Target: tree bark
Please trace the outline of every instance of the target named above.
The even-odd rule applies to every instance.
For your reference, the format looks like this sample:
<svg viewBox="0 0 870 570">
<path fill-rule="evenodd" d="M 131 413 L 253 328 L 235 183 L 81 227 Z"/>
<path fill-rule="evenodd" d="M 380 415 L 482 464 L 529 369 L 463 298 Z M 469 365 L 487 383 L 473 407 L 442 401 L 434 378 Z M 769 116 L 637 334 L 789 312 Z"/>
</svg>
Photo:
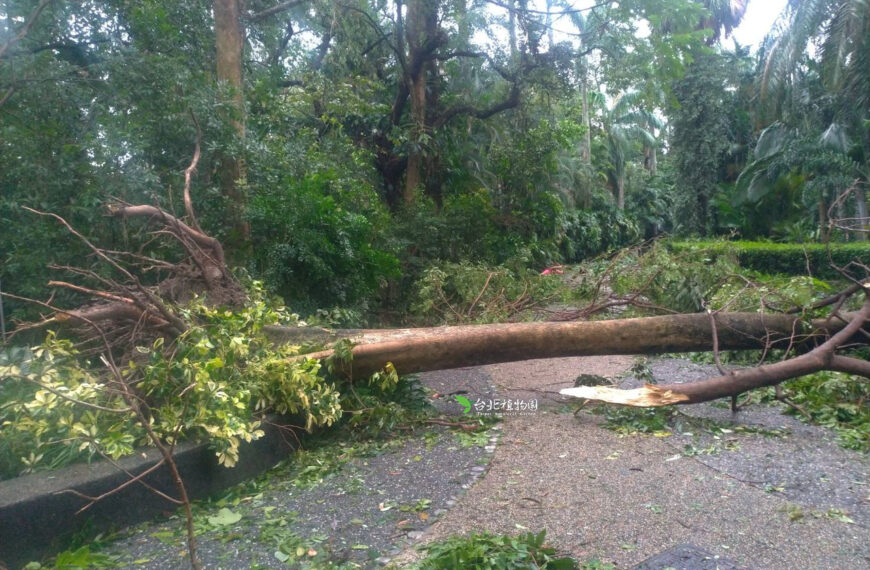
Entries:
<svg viewBox="0 0 870 570">
<path fill-rule="evenodd" d="M 852 341 L 857 334 L 862 333 L 870 317 L 870 297 L 860 311 L 851 315 L 849 322 L 825 341 L 805 354 L 778 362 L 747 369 L 725 372 L 719 376 L 700 381 L 681 384 L 649 385 L 637 389 L 627 390 L 596 386 L 584 386 L 561 390 L 561 394 L 615 404 L 644 407 L 705 402 L 729 396 L 734 397 L 744 392 L 758 388 L 777 385 L 785 380 L 825 370 L 830 370 L 860 375 L 870 379 L 870 362 L 835 354 L 836 349 Z M 863 337 L 865 345 L 867 336 Z"/>
<path fill-rule="evenodd" d="M 240 140 L 245 138 L 245 119 L 243 73 L 244 29 L 241 22 L 240 0 L 214 0 L 213 8 L 216 44 L 216 72 L 218 82 L 226 84 L 232 90 L 231 99 L 233 110 L 233 115 L 230 120 Z M 250 226 L 245 220 L 247 199 L 238 186 L 238 181 L 245 177 L 244 158 L 236 156 L 225 155 L 220 158 L 220 184 L 223 196 L 227 201 L 226 217 L 231 226 L 231 237 L 228 244 L 232 249 L 244 251 L 250 242 Z"/>
<path fill-rule="evenodd" d="M 413 203 L 416 190 L 423 181 L 424 154 L 422 141 L 427 132 L 427 68 L 432 55 L 441 43 L 438 27 L 438 3 L 433 0 L 412 0 L 408 1 L 407 20 L 405 25 L 406 37 L 409 53 L 408 64 L 405 70 L 405 80 L 409 92 L 412 127 L 406 170 L 405 186 L 403 196 L 405 203 Z"/>
<path fill-rule="evenodd" d="M 344 372 L 358 378 L 380 371 L 389 361 L 403 374 L 468 366 L 544 358 L 620 354 L 647 354 L 712 350 L 713 338 L 710 315 L 699 313 L 615 320 L 560 323 L 526 323 L 383 330 L 348 331 L 347 337 L 359 344 L 353 348 L 353 359 Z M 734 350 L 792 346 L 796 349 L 808 350 L 845 326 L 838 320 L 817 320 L 806 326 L 802 320 L 788 315 L 769 315 L 753 313 L 727 313 L 716 316 L 719 349 Z M 266 331 L 276 342 L 286 341 L 287 329 L 267 326 Z M 305 358 L 325 358 L 331 355 L 331 350 L 305 355 Z M 855 340 L 866 344 L 866 337 Z"/>
</svg>

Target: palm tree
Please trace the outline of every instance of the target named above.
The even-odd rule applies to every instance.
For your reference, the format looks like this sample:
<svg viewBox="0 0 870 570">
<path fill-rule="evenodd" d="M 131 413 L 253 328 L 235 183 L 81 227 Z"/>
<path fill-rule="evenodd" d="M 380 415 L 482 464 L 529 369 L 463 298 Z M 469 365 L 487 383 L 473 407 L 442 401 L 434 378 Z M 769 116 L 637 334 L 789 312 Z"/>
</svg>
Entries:
<svg viewBox="0 0 870 570">
<path fill-rule="evenodd" d="M 738 27 L 747 9 L 748 0 L 703 0 L 702 3 L 710 14 L 700 22 L 702 27 L 712 29 L 713 33 L 709 40 L 710 44 L 714 43 L 719 40 L 722 35 L 728 37 L 735 28 Z"/>
<path fill-rule="evenodd" d="M 861 148 L 863 157 L 863 181 L 870 179 L 870 130 L 867 126 L 870 115 L 870 3 L 866 0 L 789 0 L 780 22 L 780 30 L 769 38 L 760 81 L 761 101 L 773 102 L 775 117 L 789 121 L 787 102 L 792 99 L 786 95 L 799 92 L 794 88 L 806 79 L 808 67 L 817 67 L 818 79 L 826 92 L 835 123 L 842 123 Z M 857 216 L 866 221 L 868 217 L 864 186 L 858 184 L 855 204 Z M 811 45 L 815 53 L 809 56 Z"/>
<path fill-rule="evenodd" d="M 661 119 L 652 112 L 644 109 L 640 106 L 642 94 L 638 92 L 626 92 L 616 99 L 610 108 L 605 108 L 602 119 L 609 152 L 611 170 L 610 175 L 613 180 L 618 209 L 625 209 L 626 156 L 635 142 L 639 141 L 647 148 L 657 148 L 658 142 L 654 131 L 663 127 Z"/>
</svg>

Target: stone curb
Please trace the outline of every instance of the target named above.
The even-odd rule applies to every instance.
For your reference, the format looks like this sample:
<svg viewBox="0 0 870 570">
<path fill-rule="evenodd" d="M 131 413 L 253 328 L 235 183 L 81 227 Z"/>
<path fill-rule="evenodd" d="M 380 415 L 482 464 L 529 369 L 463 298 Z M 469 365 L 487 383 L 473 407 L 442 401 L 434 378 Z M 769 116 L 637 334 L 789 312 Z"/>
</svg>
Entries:
<svg viewBox="0 0 870 570">
<path fill-rule="evenodd" d="M 71 538 L 89 538 L 101 533 L 151 519 L 163 513 L 173 512 L 178 506 L 135 483 L 97 502 L 83 512 L 76 514 L 88 501 L 63 490 L 73 489 L 90 496 L 98 496 L 115 488 L 128 480 L 128 476 L 106 462 L 101 461 L 90 464 L 77 464 L 62 469 L 25 476 L 0 482 L 0 568 L 16 568 L 67 548 Z M 292 438 L 267 422 L 263 427 L 265 435 L 258 440 L 240 445 L 240 460 L 233 469 L 219 466 L 215 454 L 204 444 L 180 444 L 174 456 L 191 499 L 204 498 L 259 474 L 272 467 L 293 450 Z M 160 458 L 158 450 L 150 448 L 117 462 L 134 476 L 154 465 Z M 150 485 L 171 496 L 178 496 L 168 468 L 163 466 L 143 479 Z"/>
</svg>

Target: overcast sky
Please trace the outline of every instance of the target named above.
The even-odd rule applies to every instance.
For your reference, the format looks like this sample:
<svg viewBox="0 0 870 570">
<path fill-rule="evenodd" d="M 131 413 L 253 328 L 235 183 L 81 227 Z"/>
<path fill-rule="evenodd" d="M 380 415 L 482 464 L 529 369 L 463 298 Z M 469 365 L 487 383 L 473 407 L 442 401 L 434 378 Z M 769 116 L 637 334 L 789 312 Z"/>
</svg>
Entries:
<svg viewBox="0 0 870 570">
<path fill-rule="evenodd" d="M 733 31 L 733 37 L 743 46 L 750 45 L 757 48 L 769 31 L 786 4 L 787 0 L 749 0 L 747 11 L 739 27 Z"/>
</svg>

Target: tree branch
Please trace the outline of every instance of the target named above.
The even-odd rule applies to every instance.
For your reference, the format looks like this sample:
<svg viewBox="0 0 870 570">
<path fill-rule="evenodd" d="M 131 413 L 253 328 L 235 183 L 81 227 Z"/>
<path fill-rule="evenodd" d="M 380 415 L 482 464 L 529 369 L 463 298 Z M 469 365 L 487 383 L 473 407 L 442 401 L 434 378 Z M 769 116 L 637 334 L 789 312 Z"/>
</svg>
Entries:
<svg viewBox="0 0 870 570">
<path fill-rule="evenodd" d="M 520 102 L 520 89 L 517 83 L 513 83 L 507 97 L 502 101 L 486 108 L 478 108 L 472 105 L 456 105 L 445 110 L 434 122 L 434 128 L 438 128 L 442 127 L 455 117 L 461 115 L 470 115 L 482 120 L 486 119 L 506 110 L 519 106 Z"/>
<path fill-rule="evenodd" d="M 12 46 L 24 38 L 28 33 L 41 13 L 52 0 L 41 0 L 33 11 L 23 27 L 19 31 L 17 35 L 12 38 L 6 43 L 0 47 L 0 58 L 2 58 L 6 51 Z"/>
<path fill-rule="evenodd" d="M 183 199 L 187 215 L 191 222 L 192 227 L 198 232 L 203 233 L 196 218 L 193 207 L 190 192 L 191 180 L 192 174 L 195 170 L 201 154 L 201 142 L 202 134 L 200 126 L 191 108 L 190 114 L 196 130 L 195 150 L 190 164 L 184 172 L 185 183 L 184 181 Z"/>
<path fill-rule="evenodd" d="M 288 1 L 282 2 L 272 7 L 257 13 L 248 14 L 245 19 L 249 23 L 257 23 L 269 17 L 302 4 L 308 0 L 290 0 Z"/>
</svg>

